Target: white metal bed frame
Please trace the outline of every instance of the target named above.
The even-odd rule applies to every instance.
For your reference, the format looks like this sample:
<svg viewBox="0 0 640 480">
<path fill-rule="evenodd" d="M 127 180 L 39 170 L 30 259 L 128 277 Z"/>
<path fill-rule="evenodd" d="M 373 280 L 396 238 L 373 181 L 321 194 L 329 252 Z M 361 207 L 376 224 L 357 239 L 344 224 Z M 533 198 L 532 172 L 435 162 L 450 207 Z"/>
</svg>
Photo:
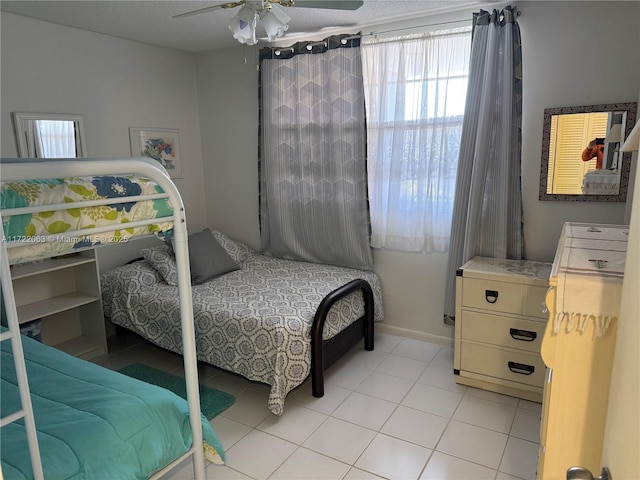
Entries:
<svg viewBox="0 0 640 480">
<path fill-rule="evenodd" d="M 40 207 L 30 207 L 0 210 L 0 217 L 49 210 L 76 208 L 162 198 L 167 198 L 173 209 L 173 216 L 128 223 L 127 228 L 165 222 L 173 222 L 174 247 L 178 273 L 178 283 L 182 329 L 183 354 L 190 422 L 193 442 L 191 448 L 187 452 L 163 469 L 155 473 L 151 478 L 158 478 L 186 459 L 192 457 L 195 479 L 205 479 L 205 466 L 195 340 L 188 247 L 188 237 L 184 207 L 180 194 L 164 168 L 157 162 L 148 158 L 128 159 L 1 159 L 0 174 L 2 181 L 32 180 L 86 176 L 106 175 L 117 176 L 134 174 L 148 178 L 158 183 L 166 193 L 146 196 L 126 197 L 122 199 L 106 199 Z M 8 321 L 8 330 L 0 334 L 0 341 L 11 340 L 22 406 L 21 410 L 0 420 L 0 427 L 24 418 L 34 478 L 40 479 L 44 478 L 41 462 L 22 346 L 20 339 L 20 330 L 11 278 L 7 249 L 21 245 L 20 241 L 5 241 L 4 229 L 0 229 L 2 237 L 0 278 Z M 117 225 L 72 232 L 66 232 L 64 236 L 90 235 L 118 230 Z M 60 234 L 45 237 L 45 241 L 59 241 Z"/>
</svg>

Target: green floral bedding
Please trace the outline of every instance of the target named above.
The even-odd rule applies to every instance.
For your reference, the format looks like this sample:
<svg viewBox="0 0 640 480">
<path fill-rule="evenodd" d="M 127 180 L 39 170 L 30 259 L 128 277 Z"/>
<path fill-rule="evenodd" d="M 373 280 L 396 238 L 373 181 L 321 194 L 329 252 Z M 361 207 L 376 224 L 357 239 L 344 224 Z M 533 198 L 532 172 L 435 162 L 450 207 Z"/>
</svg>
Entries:
<svg viewBox="0 0 640 480">
<path fill-rule="evenodd" d="M 162 193 L 161 187 L 149 179 L 138 177 L 93 176 L 73 178 L 1 182 L 0 206 L 3 210 L 3 227 L 8 249 L 10 263 L 17 263 L 23 260 L 57 255 L 106 243 L 126 242 L 133 236 L 153 233 L 160 236 L 169 236 L 172 229 L 172 222 L 159 223 L 135 228 L 127 227 L 127 223 L 156 218 L 171 216 L 173 211 L 167 199 L 159 199 L 129 202 L 93 207 L 62 209 L 10 216 L 7 210 L 20 207 L 65 204 L 83 201 Z M 113 224 L 113 230 L 103 233 L 88 235 L 77 234 L 79 231 Z M 11 242 L 19 242 L 20 246 L 14 246 Z"/>
</svg>

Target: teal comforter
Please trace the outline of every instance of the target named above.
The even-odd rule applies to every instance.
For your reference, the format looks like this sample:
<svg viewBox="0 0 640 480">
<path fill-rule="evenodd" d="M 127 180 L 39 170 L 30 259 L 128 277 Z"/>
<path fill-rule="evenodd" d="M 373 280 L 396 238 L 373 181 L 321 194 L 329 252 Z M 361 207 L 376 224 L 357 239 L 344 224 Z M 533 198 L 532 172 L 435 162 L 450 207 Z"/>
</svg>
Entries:
<svg viewBox="0 0 640 480">
<path fill-rule="evenodd" d="M 22 336 L 44 474 L 46 479 L 145 479 L 187 451 L 192 442 L 186 401 L 168 390 L 148 384 L 71 356 Z M 6 480 L 32 478 L 25 428 L 21 421 L 2 428 L 0 433 L 2 472 Z M 2 377 L 0 403 L 2 417 L 17 411 L 20 405 L 10 341 L 2 343 L 1 361 Z M 203 415 L 204 450 L 208 460 L 220 463 L 224 460 L 223 449 L 215 432 Z"/>
</svg>

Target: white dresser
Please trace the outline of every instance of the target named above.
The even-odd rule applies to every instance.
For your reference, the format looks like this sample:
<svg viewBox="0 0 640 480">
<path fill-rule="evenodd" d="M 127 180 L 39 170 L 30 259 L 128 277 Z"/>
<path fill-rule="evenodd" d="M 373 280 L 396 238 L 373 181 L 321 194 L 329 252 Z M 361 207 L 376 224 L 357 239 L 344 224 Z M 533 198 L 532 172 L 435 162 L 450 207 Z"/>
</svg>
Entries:
<svg viewBox="0 0 640 480">
<path fill-rule="evenodd" d="M 475 257 L 457 271 L 454 370 L 457 383 L 493 391 L 534 401 L 541 402 L 545 373 L 545 366 L 540 356 L 540 347 L 548 315 L 544 304 L 551 264 L 538 262 Z"/>
<path fill-rule="evenodd" d="M 542 358 L 548 369 L 545 383 L 541 427 L 541 441 L 538 465 L 538 479 L 565 479 L 568 467 L 583 466 L 594 472 L 599 472 L 617 327 L 627 246 L 628 226 L 567 223 L 563 228 L 549 282 L 551 287 L 546 299 L 549 310 L 549 319 L 542 343 Z"/>
</svg>

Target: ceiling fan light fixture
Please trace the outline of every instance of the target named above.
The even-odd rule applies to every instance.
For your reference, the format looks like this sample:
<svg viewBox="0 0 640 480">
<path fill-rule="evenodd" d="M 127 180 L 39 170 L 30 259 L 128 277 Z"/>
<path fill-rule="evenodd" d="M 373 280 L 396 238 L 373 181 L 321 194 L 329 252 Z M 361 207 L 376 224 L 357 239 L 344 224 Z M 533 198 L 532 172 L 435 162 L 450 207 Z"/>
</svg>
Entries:
<svg viewBox="0 0 640 480">
<path fill-rule="evenodd" d="M 288 29 L 288 24 L 291 19 L 281 8 L 274 4 L 270 4 L 270 8 L 266 8 L 260 13 L 260 18 L 268 39 L 271 42 L 282 36 Z"/>
<path fill-rule="evenodd" d="M 229 28 L 233 35 L 233 36 L 238 42 L 249 45 L 253 45 L 257 43 L 256 32 L 256 27 L 259 16 L 258 12 L 253 8 L 247 5 L 243 5 L 237 15 L 232 18 L 229 24 Z"/>
</svg>

